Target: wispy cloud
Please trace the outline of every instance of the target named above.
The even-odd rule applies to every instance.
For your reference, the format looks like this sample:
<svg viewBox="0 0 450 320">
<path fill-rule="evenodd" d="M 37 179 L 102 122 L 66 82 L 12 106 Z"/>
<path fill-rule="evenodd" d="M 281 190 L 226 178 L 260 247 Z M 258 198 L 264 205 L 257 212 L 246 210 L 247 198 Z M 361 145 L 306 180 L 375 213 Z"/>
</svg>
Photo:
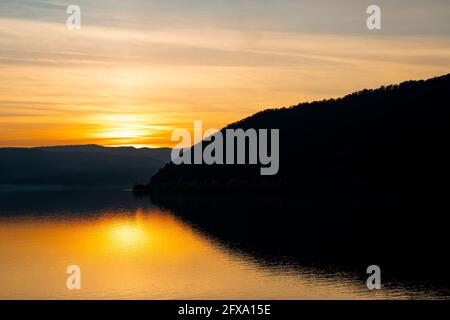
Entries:
<svg viewBox="0 0 450 320">
<path fill-rule="evenodd" d="M 168 144 L 172 127 L 191 126 L 194 119 L 203 119 L 207 126 L 217 128 L 266 107 L 291 105 L 303 101 L 339 96 L 360 89 L 412 79 L 425 78 L 450 72 L 450 38 L 440 31 L 436 35 L 412 34 L 349 32 L 339 28 L 336 32 L 328 32 L 320 26 L 312 33 L 291 25 L 292 11 L 300 1 L 265 1 L 263 6 L 253 1 L 198 1 L 182 11 L 188 5 L 182 1 L 125 2 L 79 1 L 84 10 L 82 30 L 70 31 L 65 27 L 64 1 L 2 1 L 0 19 L 0 122 L 2 129 L 0 144 L 49 144 L 63 140 L 117 144 L 131 143 L 128 134 L 136 133 L 134 144 Z M 316 13 L 308 21 L 321 21 L 328 17 L 334 22 L 344 19 L 340 14 L 322 15 L 311 1 L 305 1 L 302 8 Z M 248 21 L 232 24 L 228 18 L 231 13 L 251 16 Z M 323 2 L 322 10 L 342 10 L 335 1 Z M 428 8 L 424 16 L 440 17 L 438 13 Z M 123 23 L 117 24 L 110 22 L 118 14 Z M 102 121 L 112 116 L 121 121 Z M 183 13 L 188 20 L 174 19 Z M 285 14 L 285 24 L 281 23 L 281 13 Z M 395 1 L 398 6 L 407 2 Z M 432 1 L 430 8 L 440 1 Z M 416 11 L 408 7 L 406 12 Z M 35 18 L 30 12 L 38 12 Z M 278 20 L 281 26 L 274 26 Z"/>
</svg>

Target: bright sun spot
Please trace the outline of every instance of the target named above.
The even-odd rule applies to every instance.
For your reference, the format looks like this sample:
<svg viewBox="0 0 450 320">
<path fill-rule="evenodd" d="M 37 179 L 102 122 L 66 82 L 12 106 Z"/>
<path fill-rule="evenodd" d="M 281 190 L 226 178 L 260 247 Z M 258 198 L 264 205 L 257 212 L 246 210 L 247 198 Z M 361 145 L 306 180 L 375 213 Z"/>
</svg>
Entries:
<svg viewBox="0 0 450 320">
<path fill-rule="evenodd" d="M 149 145 L 141 143 L 146 139 L 172 128 L 162 124 L 161 121 L 158 117 L 149 115 L 145 116 L 141 115 L 125 114 L 117 115 L 97 115 L 92 117 L 90 121 L 96 128 L 91 133 L 92 137 L 103 140 L 103 145 L 117 146 L 126 145 L 136 145 L 143 144 L 144 147 Z"/>
<path fill-rule="evenodd" d="M 145 136 L 145 131 L 142 131 L 138 129 L 126 128 L 116 128 L 118 129 L 114 129 L 106 130 L 96 135 L 98 136 L 96 137 L 103 138 L 123 139 L 132 138 L 136 138 L 140 137 Z"/>
<path fill-rule="evenodd" d="M 129 248 L 132 247 L 137 247 L 142 245 L 146 241 L 148 236 L 142 227 L 134 223 L 129 222 L 125 223 L 112 226 L 110 230 L 111 237 L 117 245 Z"/>
</svg>

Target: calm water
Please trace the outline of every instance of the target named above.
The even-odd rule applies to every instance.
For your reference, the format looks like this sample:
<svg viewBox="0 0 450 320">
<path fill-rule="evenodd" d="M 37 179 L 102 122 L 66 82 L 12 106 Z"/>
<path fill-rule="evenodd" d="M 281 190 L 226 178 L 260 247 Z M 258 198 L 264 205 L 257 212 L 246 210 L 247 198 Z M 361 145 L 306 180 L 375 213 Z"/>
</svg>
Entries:
<svg viewBox="0 0 450 320">
<path fill-rule="evenodd" d="M 91 191 L 54 191 L 0 192 L 0 299 L 123 299 L 308 299 L 409 298 L 410 294 L 400 289 L 369 292 L 362 281 L 345 274 L 324 274 L 316 270 L 287 264 L 279 265 L 272 263 L 268 265 L 244 252 L 234 249 L 198 230 L 186 221 L 151 204 L 149 199 L 135 199 L 130 192 L 89 190 Z M 82 290 L 66 290 L 66 268 L 70 265 L 80 265 L 82 276 Z"/>
</svg>

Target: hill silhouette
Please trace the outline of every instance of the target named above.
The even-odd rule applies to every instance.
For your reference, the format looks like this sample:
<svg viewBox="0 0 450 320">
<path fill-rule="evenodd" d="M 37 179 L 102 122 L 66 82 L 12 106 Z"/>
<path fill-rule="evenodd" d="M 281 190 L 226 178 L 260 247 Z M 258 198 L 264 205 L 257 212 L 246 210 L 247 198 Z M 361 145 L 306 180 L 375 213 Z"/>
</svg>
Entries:
<svg viewBox="0 0 450 320">
<path fill-rule="evenodd" d="M 223 128 L 262 129 L 280 129 L 280 169 L 276 176 L 260 176 L 259 165 L 176 165 L 169 163 L 155 175 L 145 189 L 153 192 L 176 191 L 233 191 L 260 192 L 264 190 L 271 192 L 293 193 L 342 189 L 363 189 L 405 195 L 430 193 L 430 187 L 437 186 L 438 182 L 448 177 L 448 157 L 446 147 L 450 131 L 450 111 L 448 104 L 450 93 L 450 74 L 424 81 L 409 81 L 396 85 L 385 86 L 375 90 L 363 90 L 341 98 L 301 104 L 293 107 L 266 110 Z M 209 143 L 204 141 L 203 148 Z M 437 187 L 436 195 L 441 192 Z"/>
<path fill-rule="evenodd" d="M 151 176 L 168 161 L 170 161 L 170 149 L 165 148 L 157 149 L 145 148 L 139 149 L 128 147 L 111 148 L 94 145 L 83 145 L 79 146 L 68 146 L 25 148 L 0 148 L 0 185 L 36 185 L 40 186 L 47 185 L 76 186 L 132 186 L 143 176 Z"/>
<path fill-rule="evenodd" d="M 434 287 L 443 294 L 450 294 L 449 263 L 445 257 L 448 247 L 448 189 L 450 156 L 447 148 L 450 135 L 450 74 L 423 81 L 410 81 L 373 90 L 364 90 L 341 98 L 302 104 L 292 107 L 264 111 L 230 125 L 226 128 L 280 128 L 280 170 L 276 176 L 260 176 L 259 166 L 239 165 L 180 165 L 168 164 L 153 176 L 149 185 L 139 187 L 136 191 L 150 193 L 153 202 L 174 212 L 214 237 L 263 257 L 280 261 L 293 258 L 300 265 L 313 265 L 324 270 L 341 268 L 365 279 L 365 268 L 373 263 L 379 265 L 383 271 L 383 285 L 389 286 L 390 281 L 413 287 Z"/>
</svg>

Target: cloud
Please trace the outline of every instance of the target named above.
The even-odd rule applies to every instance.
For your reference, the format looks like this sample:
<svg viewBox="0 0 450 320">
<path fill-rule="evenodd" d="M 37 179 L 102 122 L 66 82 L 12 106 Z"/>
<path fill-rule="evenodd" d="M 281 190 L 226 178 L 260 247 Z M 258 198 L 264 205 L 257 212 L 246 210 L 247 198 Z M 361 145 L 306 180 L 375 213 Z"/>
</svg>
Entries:
<svg viewBox="0 0 450 320">
<path fill-rule="evenodd" d="M 366 0 L 241 0 L 151 0 L 116 1 L 106 0 L 77 0 L 76 4 L 82 8 L 83 23 L 93 26 L 147 30 L 163 28 L 215 28 L 245 30 L 250 31 L 255 30 L 325 34 L 354 35 L 366 35 L 370 34 L 365 25 L 367 16 L 366 9 L 374 1 Z M 450 2 L 446 0 L 378 0 L 377 4 L 382 8 L 383 28 L 379 33 L 383 35 L 423 35 L 450 36 Z M 62 23 L 66 20 L 65 8 L 72 4 L 72 0 L 47 1 L 15 0 L 2 0 L 0 4 L 0 17 Z"/>
<path fill-rule="evenodd" d="M 450 72 L 450 38 L 437 36 L 403 36 L 323 34 L 260 29 L 254 30 L 218 27 L 176 27 L 140 28 L 110 27 L 86 24 L 78 31 L 68 31 L 63 23 L 22 19 L 0 18 L 0 124 L 3 128 L 1 141 L 27 141 L 31 145 L 44 141 L 74 140 L 89 143 L 119 143 L 113 136 L 140 132 L 135 142 L 169 144 L 170 128 L 191 126 L 193 120 L 205 120 L 205 127 L 217 128 L 264 108 L 292 105 L 299 102 L 340 96 L 361 89 L 399 82 L 408 79 L 420 79 Z M 91 120 L 105 118 L 111 115 L 124 119 L 128 115 L 148 120 L 144 123 L 138 120 L 121 123 Z M 107 133 L 108 140 L 98 134 Z"/>
</svg>

